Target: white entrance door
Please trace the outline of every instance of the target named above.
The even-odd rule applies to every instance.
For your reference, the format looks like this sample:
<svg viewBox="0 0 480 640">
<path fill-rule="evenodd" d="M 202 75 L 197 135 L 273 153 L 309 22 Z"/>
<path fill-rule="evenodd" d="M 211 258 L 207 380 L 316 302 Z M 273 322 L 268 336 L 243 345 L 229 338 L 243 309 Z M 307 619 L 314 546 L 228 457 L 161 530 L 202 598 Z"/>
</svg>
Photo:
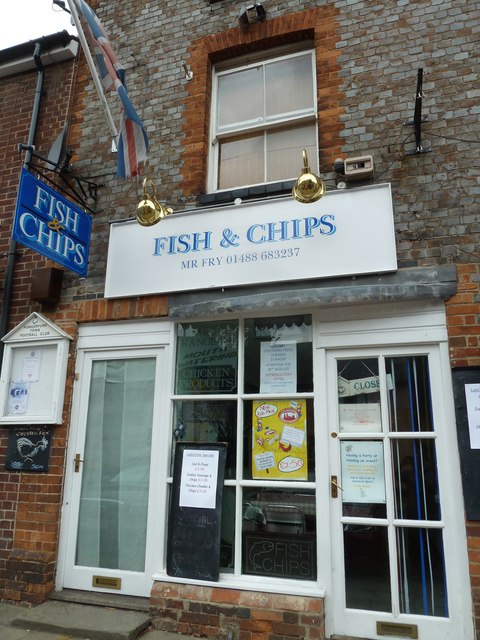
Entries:
<svg viewBox="0 0 480 640">
<path fill-rule="evenodd" d="M 464 526 L 455 431 L 448 381 L 443 376 L 440 349 L 430 346 L 425 348 L 331 351 L 327 358 L 329 421 L 330 492 L 333 559 L 332 634 L 374 639 L 390 637 L 444 640 L 472 640 L 472 630 Z"/>
<path fill-rule="evenodd" d="M 68 457 L 63 539 L 64 553 L 62 586 L 66 588 L 107 591 L 142 596 L 149 596 L 155 564 L 155 550 L 159 548 L 158 531 L 154 518 L 159 512 L 158 501 L 153 509 L 153 480 L 156 467 L 152 462 L 152 451 L 158 450 L 158 443 L 152 444 L 158 436 L 155 432 L 161 422 L 155 391 L 164 357 L 163 350 L 158 348 L 84 353 L 80 358 L 80 382 L 75 395 Z"/>
</svg>

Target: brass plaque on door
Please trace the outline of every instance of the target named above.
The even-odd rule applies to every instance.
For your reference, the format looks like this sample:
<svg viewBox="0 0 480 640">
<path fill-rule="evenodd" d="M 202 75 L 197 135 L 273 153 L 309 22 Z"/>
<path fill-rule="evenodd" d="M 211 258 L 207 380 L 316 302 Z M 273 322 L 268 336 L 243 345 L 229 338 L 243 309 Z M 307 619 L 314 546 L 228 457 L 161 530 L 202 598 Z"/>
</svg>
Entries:
<svg viewBox="0 0 480 640">
<path fill-rule="evenodd" d="M 418 639 L 418 629 L 417 625 L 388 622 L 383 622 L 377 621 L 377 634 L 379 635 L 399 637 L 404 638 L 409 638 Z"/>
<path fill-rule="evenodd" d="M 107 588 L 111 589 L 120 590 L 121 588 L 121 578 L 110 577 L 104 576 L 93 576 L 92 583 L 92 587 L 103 588 Z"/>
</svg>

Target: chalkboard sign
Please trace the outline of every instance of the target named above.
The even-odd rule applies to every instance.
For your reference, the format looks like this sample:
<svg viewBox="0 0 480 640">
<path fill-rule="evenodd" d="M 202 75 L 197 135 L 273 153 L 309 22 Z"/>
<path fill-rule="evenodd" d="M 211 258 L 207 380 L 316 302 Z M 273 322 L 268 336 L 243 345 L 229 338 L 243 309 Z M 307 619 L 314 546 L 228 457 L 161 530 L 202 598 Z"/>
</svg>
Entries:
<svg viewBox="0 0 480 640">
<path fill-rule="evenodd" d="M 167 547 L 167 574 L 172 576 L 215 581 L 219 580 L 222 503 L 227 445 L 223 443 L 183 442 L 176 444 Z"/>
<path fill-rule="evenodd" d="M 243 532 L 243 573 L 247 574 L 307 580 L 316 580 L 316 543 L 314 534 L 281 534 L 264 532 Z"/>
<path fill-rule="evenodd" d="M 51 428 L 44 426 L 29 425 L 22 427 L 9 430 L 8 445 L 5 466 L 7 470 L 17 471 L 48 472 L 51 442 Z"/>
<path fill-rule="evenodd" d="M 454 397 L 458 440 L 466 515 L 467 520 L 480 521 L 480 449 L 471 447 L 471 442 L 468 419 L 466 392 L 466 385 L 480 385 L 480 367 L 469 367 L 471 368 L 454 369 L 452 373 L 453 381 Z"/>
</svg>

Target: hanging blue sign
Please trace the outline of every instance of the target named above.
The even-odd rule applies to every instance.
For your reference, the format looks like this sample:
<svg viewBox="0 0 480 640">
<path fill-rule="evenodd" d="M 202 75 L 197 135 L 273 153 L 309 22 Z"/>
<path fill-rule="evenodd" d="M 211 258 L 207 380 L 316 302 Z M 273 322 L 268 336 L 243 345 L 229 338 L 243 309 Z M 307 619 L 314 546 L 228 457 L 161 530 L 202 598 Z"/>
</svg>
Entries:
<svg viewBox="0 0 480 640">
<path fill-rule="evenodd" d="M 22 170 L 12 235 L 14 240 L 28 247 L 74 272 L 85 277 L 87 273 L 91 228 L 91 217 L 43 182 L 24 169 Z"/>
</svg>

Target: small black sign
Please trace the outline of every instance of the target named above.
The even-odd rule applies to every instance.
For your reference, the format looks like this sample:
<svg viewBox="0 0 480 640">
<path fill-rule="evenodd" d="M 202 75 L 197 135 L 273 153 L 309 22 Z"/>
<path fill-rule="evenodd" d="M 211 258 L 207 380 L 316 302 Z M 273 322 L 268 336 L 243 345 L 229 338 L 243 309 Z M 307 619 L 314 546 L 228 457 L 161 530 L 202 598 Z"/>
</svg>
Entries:
<svg viewBox="0 0 480 640">
<path fill-rule="evenodd" d="M 315 536 L 311 534 L 282 534 L 263 532 L 243 532 L 243 572 L 246 574 L 306 580 L 316 580 L 316 549 Z"/>
<path fill-rule="evenodd" d="M 10 429 L 9 434 L 8 445 L 5 466 L 7 470 L 15 471 L 44 472 L 48 472 L 51 443 L 52 428 L 44 426 L 29 425 L 19 428 Z"/>
<path fill-rule="evenodd" d="M 227 447 L 225 443 L 186 442 L 176 444 L 173 481 L 168 532 L 167 559 L 167 574 L 171 576 L 218 581 L 220 564 L 220 532 L 221 528 L 224 473 Z M 188 455 L 197 454 L 200 461 L 203 453 L 207 455 L 218 451 L 218 465 L 215 484 L 210 485 L 208 475 L 211 471 L 211 466 L 205 465 L 204 480 L 201 470 L 195 479 L 195 467 L 189 467 L 190 473 L 182 472 L 186 451 Z M 212 507 L 201 506 L 203 502 L 202 495 L 210 496 Z M 197 499 L 199 506 L 181 506 L 183 495 L 183 503 L 194 505 Z"/>
</svg>

